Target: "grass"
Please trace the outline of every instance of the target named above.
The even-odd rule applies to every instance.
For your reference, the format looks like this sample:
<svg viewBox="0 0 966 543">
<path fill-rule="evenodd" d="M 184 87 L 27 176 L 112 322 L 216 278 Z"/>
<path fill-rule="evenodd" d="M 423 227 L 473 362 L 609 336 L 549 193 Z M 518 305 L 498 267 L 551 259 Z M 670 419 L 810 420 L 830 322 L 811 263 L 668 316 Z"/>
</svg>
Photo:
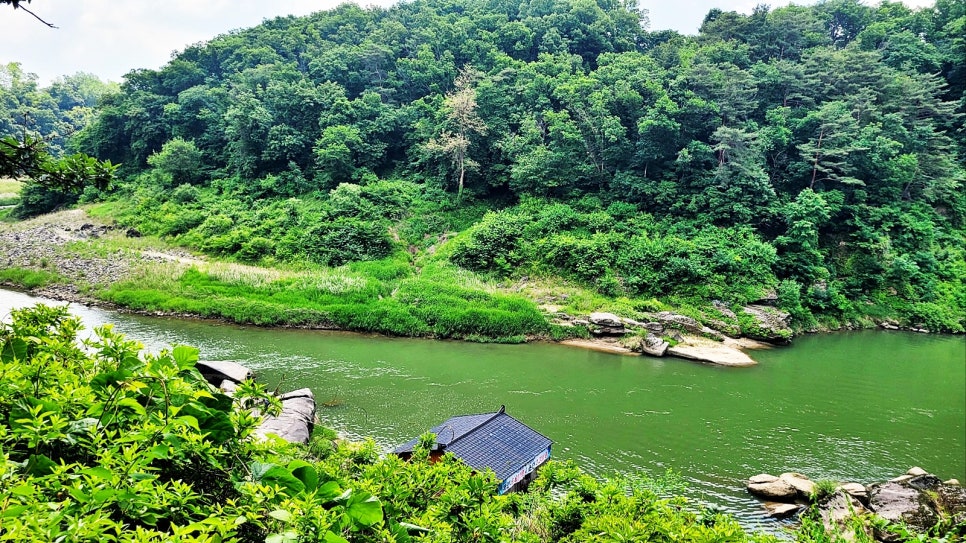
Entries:
<svg viewBox="0 0 966 543">
<path fill-rule="evenodd" d="M 19 195 L 20 191 L 23 186 L 22 182 L 7 178 L 0 178 L 0 195 L 7 194 L 15 194 Z"/>
<path fill-rule="evenodd" d="M 36 288 L 59 282 L 62 278 L 58 274 L 44 270 L 37 270 L 15 267 L 0 270 L 0 283 L 9 283 L 23 288 L 30 289 Z"/>
<path fill-rule="evenodd" d="M 546 320 L 534 304 L 522 296 L 497 292 L 472 275 L 449 265 L 434 263 L 424 267 L 419 275 L 407 267 L 405 274 L 399 260 L 390 259 L 336 268 L 313 268 L 301 270 L 266 268 L 223 262 L 202 262 L 188 266 L 175 262 L 142 266 L 131 279 L 116 283 L 96 294 L 105 300 L 137 310 L 185 313 L 255 325 L 327 327 L 400 336 L 419 336 L 517 343 L 532 335 L 544 335 L 550 331 Z"/>
</svg>

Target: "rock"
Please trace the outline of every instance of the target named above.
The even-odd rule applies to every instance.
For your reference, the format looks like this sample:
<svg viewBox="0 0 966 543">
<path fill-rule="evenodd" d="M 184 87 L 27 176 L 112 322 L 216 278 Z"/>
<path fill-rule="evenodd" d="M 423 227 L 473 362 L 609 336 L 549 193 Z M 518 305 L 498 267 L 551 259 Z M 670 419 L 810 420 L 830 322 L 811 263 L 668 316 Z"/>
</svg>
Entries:
<svg viewBox="0 0 966 543">
<path fill-rule="evenodd" d="M 761 483 L 748 483 L 747 490 L 754 495 L 760 497 L 782 502 L 792 502 L 798 497 L 798 490 L 783 480 L 778 478 L 773 481 Z"/>
<path fill-rule="evenodd" d="M 778 480 L 778 477 L 770 474 L 763 473 L 749 478 L 748 484 L 755 484 L 770 483 Z"/>
<path fill-rule="evenodd" d="M 953 478 L 943 481 L 944 486 L 945 485 L 952 486 L 961 486 L 960 480 Z"/>
<path fill-rule="evenodd" d="M 284 394 L 280 398 L 282 402 L 282 412 L 276 417 L 266 416 L 261 424 L 255 431 L 256 435 L 263 437 L 273 434 L 287 441 L 295 443 L 308 443 L 314 426 L 316 407 L 314 396 L 311 390 L 306 388 Z"/>
<path fill-rule="evenodd" d="M 766 502 L 763 504 L 767 512 L 768 516 L 774 518 L 785 518 L 791 516 L 804 508 L 802 505 L 796 504 L 773 502 Z"/>
<path fill-rule="evenodd" d="M 666 351 L 667 355 L 725 366 L 732 366 L 739 367 L 756 365 L 757 363 L 745 353 L 735 348 L 708 339 L 689 336 L 676 345 L 669 347 Z"/>
<path fill-rule="evenodd" d="M 664 333 L 665 329 L 661 323 L 657 322 L 649 322 L 644 324 L 644 328 L 653 333 L 660 335 Z"/>
<path fill-rule="evenodd" d="M 665 355 L 670 345 L 669 343 L 660 337 L 652 334 L 647 334 L 647 335 L 640 344 L 642 353 L 652 356 L 661 357 Z"/>
<path fill-rule="evenodd" d="M 693 318 L 671 312 L 664 311 L 651 316 L 656 320 L 662 323 L 667 327 L 677 328 L 697 335 L 715 338 L 719 340 L 724 339 L 724 335 L 719 332 L 703 325 Z"/>
<path fill-rule="evenodd" d="M 926 473 L 924 474 L 915 476 L 907 481 L 906 482 L 907 485 L 918 490 L 929 490 L 933 491 L 937 489 L 942 485 L 942 481 L 937 476 Z"/>
<path fill-rule="evenodd" d="M 784 344 L 789 342 L 793 334 L 789 326 L 790 318 L 789 314 L 772 307 L 753 304 L 742 308 L 743 313 L 752 316 L 755 322 L 755 326 L 747 327 L 743 330 L 744 335 L 750 338 L 773 343 Z"/>
<path fill-rule="evenodd" d="M 864 513 L 868 511 L 859 501 L 844 492 L 837 491 L 828 499 L 819 505 L 820 515 L 824 526 L 827 532 L 834 531 L 841 534 L 846 540 L 854 540 L 855 536 L 854 532 L 847 526 L 847 521 L 854 516 Z"/>
<path fill-rule="evenodd" d="M 798 473 L 783 473 L 778 478 L 797 490 L 799 498 L 807 499 L 814 493 L 816 484 L 803 475 Z"/>
<path fill-rule="evenodd" d="M 237 383 L 228 379 L 224 379 L 218 386 L 222 391 L 229 395 L 233 395 L 237 388 Z"/>
<path fill-rule="evenodd" d="M 890 478 L 890 482 L 902 483 L 912 479 L 913 476 L 907 474 L 891 479 Z"/>
<path fill-rule="evenodd" d="M 134 228 L 128 228 L 125 232 L 125 236 L 129 238 L 138 238 L 142 237 L 142 235 L 140 231 Z"/>
<path fill-rule="evenodd" d="M 600 326 L 617 328 L 621 326 L 621 329 L 624 325 L 620 317 L 610 313 L 596 312 L 590 314 L 588 318 L 589 322 L 592 324 Z"/>
<path fill-rule="evenodd" d="M 778 300 L 778 295 L 776 289 L 768 289 L 763 293 L 759 299 L 753 302 L 754 304 L 761 305 L 766 305 L 773 306 L 777 304 Z"/>
<path fill-rule="evenodd" d="M 732 319 L 736 319 L 737 317 L 735 313 L 724 303 L 718 300 L 714 300 L 711 305 L 722 315 L 727 318 Z"/>
<path fill-rule="evenodd" d="M 928 474 L 929 473 L 922 468 L 917 466 L 910 468 L 907 472 L 907 474 L 916 477 L 914 476 L 919 476 Z"/>
<path fill-rule="evenodd" d="M 238 383 L 254 378 L 254 374 L 251 370 L 244 366 L 235 362 L 227 361 L 199 361 L 196 365 L 197 369 L 207 381 L 213 385 L 218 386 L 225 380 L 229 380 Z"/>
<path fill-rule="evenodd" d="M 935 513 L 920 503 L 920 492 L 899 482 L 891 481 L 879 485 L 875 485 L 870 489 L 869 506 L 879 516 L 891 522 L 904 522 L 918 526 L 930 526 L 935 523 L 936 517 Z"/>
<path fill-rule="evenodd" d="M 867 500 L 869 495 L 868 491 L 864 485 L 853 482 L 845 483 L 839 486 L 836 490 L 841 490 L 858 499 L 861 501 Z"/>
</svg>

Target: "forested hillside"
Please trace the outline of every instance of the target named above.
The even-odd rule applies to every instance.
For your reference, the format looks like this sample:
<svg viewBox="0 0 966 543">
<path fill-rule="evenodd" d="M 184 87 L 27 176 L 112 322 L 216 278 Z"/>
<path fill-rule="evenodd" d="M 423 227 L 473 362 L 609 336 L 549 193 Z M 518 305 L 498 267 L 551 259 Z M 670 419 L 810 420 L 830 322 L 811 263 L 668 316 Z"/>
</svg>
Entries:
<svg viewBox="0 0 966 543">
<path fill-rule="evenodd" d="M 712 10 L 695 37 L 648 29 L 646 15 L 631 2 L 576 0 L 509 2 L 494 0 L 417 0 L 386 9 L 345 5 L 304 18 L 280 18 L 188 47 L 159 70 L 135 70 L 96 106 L 96 120 L 74 136 L 71 148 L 122 164 L 122 181 L 112 197 L 111 211 L 124 223 L 214 255 L 261 264 L 338 266 L 357 261 L 382 261 L 366 269 L 381 280 L 418 275 L 428 262 L 480 273 L 484 279 L 559 278 L 588 288 L 631 309 L 749 303 L 772 293 L 800 328 L 888 320 L 960 333 L 966 324 L 966 132 L 966 4 L 961 0 L 940 0 L 931 8 L 912 10 L 895 1 L 868 7 L 856 0 L 830 0 L 813 6 L 759 7 L 750 15 Z"/>
</svg>

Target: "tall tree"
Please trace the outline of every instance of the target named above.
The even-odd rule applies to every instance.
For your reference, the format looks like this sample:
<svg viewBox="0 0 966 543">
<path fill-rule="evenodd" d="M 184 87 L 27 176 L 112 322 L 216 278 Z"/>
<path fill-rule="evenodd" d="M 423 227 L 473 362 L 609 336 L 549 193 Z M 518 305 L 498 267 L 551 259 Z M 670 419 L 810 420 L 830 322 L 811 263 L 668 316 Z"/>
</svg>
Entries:
<svg viewBox="0 0 966 543">
<path fill-rule="evenodd" d="M 449 157 L 458 173 L 458 184 L 457 201 L 461 200 L 465 184 L 466 171 L 477 167 L 477 163 L 468 156 L 471 143 L 470 137 L 474 134 L 484 135 L 488 128 L 477 113 L 476 91 L 473 86 L 476 80 L 481 76 L 481 72 L 467 65 L 460 72 L 455 81 L 455 89 L 446 95 L 443 108 L 445 123 L 438 137 L 430 139 L 425 147 L 430 153 L 441 154 Z"/>
</svg>

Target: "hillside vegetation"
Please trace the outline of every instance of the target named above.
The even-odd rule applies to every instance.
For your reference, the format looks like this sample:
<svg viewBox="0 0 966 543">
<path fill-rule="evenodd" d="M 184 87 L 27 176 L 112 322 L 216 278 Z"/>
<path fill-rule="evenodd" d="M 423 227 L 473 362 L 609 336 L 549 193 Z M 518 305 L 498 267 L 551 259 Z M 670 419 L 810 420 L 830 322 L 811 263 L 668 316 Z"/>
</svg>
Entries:
<svg viewBox="0 0 966 543">
<path fill-rule="evenodd" d="M 750 15 L 711 10 L 696 37 L 647 29 L 646 14 L 631 3 L 596 0 L 510 3 L 475 0 L 416 0 L 385 9 L 345 5 L 309 16 L 279 18 L 188 47 L 159 70 L 132 70 L 118 90 L 102 93 L 90 122 L 69 141 L 68 148 L 124 165 L 114 193 L 85 190 L 80 201 L 109 200 L 96 211 L 148 235 L 221 258 L 297 271 L 337 268 L 358 278 L 358 296 L 322 303 L 310 319 L 410 335 L 501 337 L 548 333 L 547 323 L 532 317 L 541 293 L 578 292 L 574 310 L 609 309 L 631 317 L 644 310 L 709 307 L 714 300 L 734 308 L 774 294 L 799 329 L 890 321 L 937 331 L 963 332 L 966 321 L 965 69 L 966 6 L 953 0 L 914 10 L 888 1 L 871 8 L 855 0 L 830 0 L 813 6 L 759 7 Z M 163 295 L 138 280 L 101 294 L 108 299 L 149 309 L 188 307 L 186 289 Z M 27 185 L 18 214 L 34 214 L 79 197 Z M 211 278 L 190 276 L 179 280 L 217 293 Z M 516 294 L 505 291 L 520 283 L 552 286 Z M 329 296 L 306 289 L 290 297 Z"/>
</svg>

